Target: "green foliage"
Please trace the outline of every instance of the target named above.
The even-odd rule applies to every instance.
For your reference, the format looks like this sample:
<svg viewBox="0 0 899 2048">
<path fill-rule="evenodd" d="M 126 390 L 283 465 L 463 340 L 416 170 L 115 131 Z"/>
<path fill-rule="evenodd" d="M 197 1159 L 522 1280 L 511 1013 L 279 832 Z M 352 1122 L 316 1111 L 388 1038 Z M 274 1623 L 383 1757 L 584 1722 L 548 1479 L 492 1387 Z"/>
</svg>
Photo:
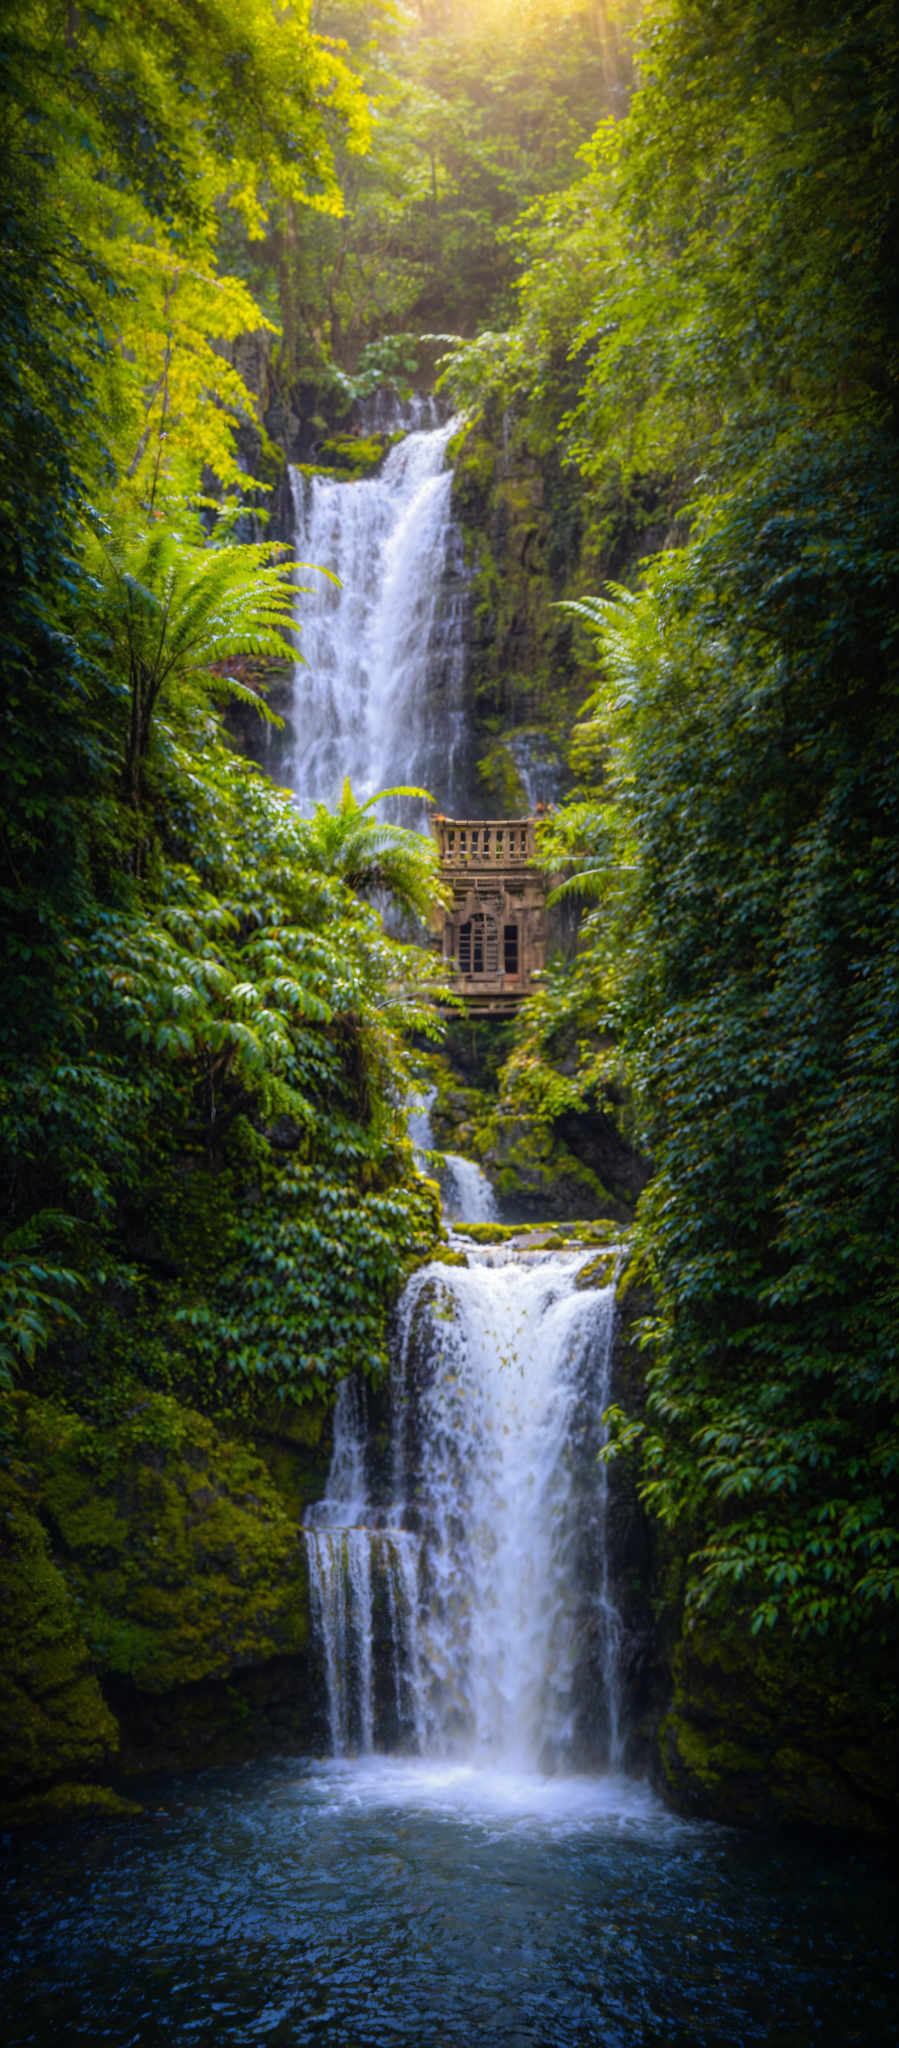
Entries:
<svg viewBox="0 0 899 2048">
<path fill-rule="evenodd" d="M 845 531 L 839 520 L 829 605 L 826 544 L 812 545 L 807 608 L 789 575 L 790 615 L 764 632 L 750 586 L 770 580 L 750 549 L 749 526 L 770 542 L 775 519 L 759 522 L 759 485 L 753 478 L 741 531 L 745 584 L 728 643 L 722 645 L 721 580 L 733 581 L 734 504 L 673 575 L 659 576 L 655 591 L 665 653 L 650 667 L 641 638 L 630 680 L 642 685 L 629 713 L 630 808 L 640 847 L 641 937 L 653 970 L 635 990 L 639 1078 L 660 1166 L 646 1216 L 660 1303 L 653 1401 L 662 1427 L 648 1444 L 649 1494 L 663 1513 L 703 1523 L 707 1500 L 723 1504 L 701 1547 L 706 1592 L 744 1581 L 759 1595 L 758 1621 L 772 1622 L 784 1606 L 805 1626 L 824 1627 L 894 1593 L 896 1545 L 890 1504 L 897 1458 L 894 1115 L 896 817 L 892 777 L 883 767 L 895 748 L 897 708 L 886 618 L 877 649 L 878 575 L 842 579 Z M 892 485 L 872 491 L 877 452 L 869 448 L 865 496 L 872 518 L 863 542 L 873 564 Z M 816 471 L 801 540 L 830 523 L 818 508 L 839 503 L 825 461 Z M 781 486 L 795 522 L 796 476 L 790 469 Z"/>
<path fill-rule="evenodd" d="M 235 252 L 236 264 L 258 296 L 277 307 L 286 335 L 279 366 L 282 377 L 335 367 L 334 390 L 350 399 L 389 381 L 406 388 L 416 369 L 416 334 L 428 342 L 509 317 L 517 258 L 510 231 L 521 209 L 539 194 L 564 183 L 600 112 L 624 100 L 630 78 L 629 27 L 636 9 L 558 0 L 493 0 L 485 7 L 454 6 L 448 18 L 423 7 L 390 8 L 381 0 L 330 0 L 315 13 L 321 32 L 342 38 L 375 108 L 371 147 L 364 159 L 341 152 L 338 161 L 346 206 L 340 218 L 283 204 L 264 245 Z"/>
<path fill-rule="evenodd" d="M 11 190 L 22 190 L 45 225 L 26 231 L 25 247 L 41 246 L 41 258 L 25 289 L 47 323 L 36 357 L 66 356 L 92 392 L 95 415 L 76 446 L 74 469 L 88 441 L 104 446 L 117 458 L 120 494 L 134 511 L 197 490 L 203 469 L 225 489 L 240 491 L 241 475 L 233 447 L 236 416 L 255 417 L 254 400 L 229 360 L 230 345 L 245 331 L 270 326 L 241 279 L 221 275 L 216 255 L 223 221 L 240 221 L 243 234 L 261 235 L 272 203 L 339 213 L 342 204 L 333 157 L 338 142 L 351 154 L 367 144 L 367 107 L 341 55 L 311 29 L 305 0 L 273 10 L 266 0 L 250 0 L 239 16 L 217 0 L 200 12 L 153 0 L 140 13 L 120 4 L 75 13 L 60 0 L 12 0 L 0 34 L 0 139 Z M 52 268 L 54 290 L 44 294 L 45 263 Z"/>
<path fill-rule="evenodd" d="M 413 1242 L 425 1244 L 436 1227 L 431 1198 L 417 1189 L 404 1139 L 405 1033 L 436 1030 L 429 957 L 385 937 L 378 917 L 320 855 L 324 820 L 302 822 L 289 800 L 225 748 L 207 715 L 199 727 L 204 755 L 161 724 L 153 772 L 156 818 L 167 822 L 143 887 L 121 909 L 93 907 L 68 933 L 68 1015 L 43 1060 L 35 1058 L 28 1018 L 20 1020 L 18 1057 L 3 1093 L 3 1129 L 13 1188 L 9 1347 L 28 1361 L 77 1317 L 93 1331 L 92 1383 L 133 1356 L 144 1373 L 181 1384 L 195 1372 L 205 1399 L 231 1400 L 230 1379 L 262 1375 L 277 1388 L 307 1391 L 360 1356 L 379 1366 L 388 1300 Z M 430 858 L 424 842 L 354 806 L 356 842 L 349 868 L 357 887 L 373 874 L 425 904 Z M 359 854 L 359 824 L 370 826 L 370 865 L 364 873 Z M 106 1335 L 106 1306 L 117 1298 L 125 1321 Z M 48 1254 L 63 1233 L 72 1270 Z M 28 1217 L 36 1251 L 16 1252 Z M 52 1196 L 62 1213 L 33 1213 Z"/>
<path fill-rule="evenodd" d="M 493 357 L 491 402 L 517 406 L 533 435 L 561 430 L 568 458 L 600 502 L 615 471 L 626 488 L 655 471 L 683 507 L 679 541 L 647 568 L 639 594 L 620 589 L 568 608 L 599 640 L 601 678 L 581 729 L 579 798 L 552 823 L 546 852 L 565 878 L 557 896 L 587 904 L 578 955 L 525 1007 L 505 1099 L 547 1113 L 601 1077 L 611 1030 L 622 1040 L 655 1178 L 641 1208 L 641 1255 L 657 1307 L 645 1330 L 650 1393 L 647 1425 L 622 1423 L 624 1443 L 642 1439 L 645 1498 L 692 1550 L 688 1597 L 693 1609 L 741 1600 L 759 1631 L 783 1622 L 803 1633 L 887 1627 L 899 1585 L 896 1232 L 897 1005 L 896 616 L 899 570 L 895 217 L 899 48 L 893 18 L 877 4 L 803 11 L 782 0 L 706 9 L 681 0 L 647 19 L 639 89 L 624 123 L 598 130 L 579 182 L 530 216 L 520 325 Z"/>
<path fill-rule="evenodd" d="M 372 814 L 375 805 L 386 799 L 406 798 L 432 804 L 428 791 L 412 786 L 398 786 L 377 792 L 360 805 L 354 797 L 348 777 L 344 780 L 339 808 L 331 814 L 324 804 L 316 804 L 312 819 L 303 826 L 304 856 L 309 867 L 324 874 L 339 876 L 350 889 L 362 895 L 387 895 L 401 909 L 425 921 L 439 894 L 438 858 L 435 841 L 388 822 L 376 820 Z"/>
<path fill-rule="evenodd" d="M 19 1455 L 13 1469 L 0 1472 L 0 1547 L 3 1569 L 0 1578 L 0 1624 L 3 1630 L 4 1655 L 0 1686 L 4 1736 L 0 1772 L 0 1798 L 18 1798 L 62 1775 L 86 1774 L 102 1765 L 118 1743 L 118 1729 L 103 1697 L 84 1642 L 73 1592 L 51 1556 L 47 1536 L 36 1512 L 31 1476 Z M 1 1424 L 5 1450 L 10 1444 L 10 1417 L 5 1401 Z"/>
<path fill-rule="evenodd" d="M 172 1318 L 172 1338 L 198 1379 L 232 1379 L 239 1400 L 248 1385 L 254 1400 L 270 1391 L 282 1400 L 304 1401 L 324 1394 L 338 1376 L 361 1367 L 375 1378 L 386 1368 L 385 1320 L 404 1258 L 426 1249 L 438 1228 L 434 1192 L 427 1183 L 366 1189 L 365 1179 L 377 1165 L 363 1131 L 339 1126 L 334 1131 L 335 1165 L 290 1161 L 258 1198 L 240 1208 L 218 1250 L 217 1272 L 198 1301 L 175 1308 Z"/>
<path fill-rule="evenodd" d="M 8 787 L 0 875 L 7 953 L 0 1049 L 0 1136 L 4 1154 L 1 1377 L 48 1381 L 68 1399 L 99 1405 L 137 1376 L 245 1414 L 262 1394 L 304 1396 L 359 1357 L 378 1369 L 386 1310 L 412 1246 L 434 1234 L 433 1198 L 416 1176 L 403 1125 L 407 1035 L 435 1030 L 433 967 L 423 955 L 389 939 L 361 891 L 381 886 L 425 912 L 433 862 L 423 843 L 347 799 L 335 840 L 323 813 L 310 823 L 225 745 L 217 708 L 230 695 L 266 706 L 234 669 L 242 656 L 282 657 L 299 586 L 275 547 L 232 544 L 233 514 L 210 526 L 210 488 L 239 489 L 234 433 L 254 407 L 226 352 L 236 335 L 261 323 L 243 280 L 217 275 L 217 241 L 228 216 L 261 233 L 267 203 L 339 213 L 333 153 L 365 142 L 366 108 L 341 55 L 310 29 L 306 7 L 180 10 L 160 0 L 140 17 L 115 5 L 100 15 L 16 4 L 0 36 L 0 139 L 4 152 L 4 359 L 0 379 L 0 500 L 4 510 L 3 765 Z M 297 1277 L 285 1288 L 269 1255 L 272 1243 Z M 342 1298 L 347 1302 L 347 1341 L 334 1332 Z"/>
<path fill-rule="evenodd" d="M 134 802 L 140 801 L 143 765 L 149 751 L 153 719 L 160 700 L 173 696 L 181 711 L 212 691 L 251 702 L 263 716 L 271 716 L 262 698 L 226 671 L 228 657 L 244 654 L 282 658 L 293 617 L 293 604 L 302 587 L 287 579 L 282 548 L 273 543 L 201 545 L 190 531 L 185 507 L 177 524 L 157 524 L 149 531 L 109 539 L 99 555 L 98 578 L 102 593 L 100 653 L 104 661 L 129 679 L 130 706 L 124 781 Z"/>
<path fill-rule="evenodd" d="M 97 1695 L 88 1731 L 97 1753 L 117 1738 L 92 1671 L 122 1678 L 153 1694 L 301 1649 L 308 1626 L 304 1607 L 305 1573 L 295 1527 L 262 1462 L 245 1444 L 223 1437 L 208 1419 L 162 1395 L 141 1388 L 137 1398 L 112 1404 L 100 1427 L 59 1405 L 19 1394 L 3 1404 L 2 1424 L 16 1444 L 24 1499 L 31 1511 L 36 1582 L 18 1617 L 20 1663 L 27 1683 L 41 1634 L 37 1595 L 51 1593 L 51 1575 L 68 1604 L 56 1664 L 81 1666 L 81 1690 Z M 32 1775 L 51 1777 L 80 1760 L 74 1741 L 75 1757 L 29 1758 Z M 52 1527 L 58 1562 L 46 1559 L 46 1539 L 37 1514 Z"/>
</svg>

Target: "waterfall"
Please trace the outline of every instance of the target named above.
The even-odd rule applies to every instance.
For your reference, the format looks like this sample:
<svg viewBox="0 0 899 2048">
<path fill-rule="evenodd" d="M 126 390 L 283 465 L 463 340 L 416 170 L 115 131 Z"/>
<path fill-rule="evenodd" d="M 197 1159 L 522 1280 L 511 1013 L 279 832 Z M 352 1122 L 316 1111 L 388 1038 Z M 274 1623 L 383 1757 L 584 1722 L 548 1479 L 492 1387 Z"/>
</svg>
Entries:
<svg viewBox="0 0 899 2048">
<path fill-rule="evenodd" d="M 448 1222 L 460 1221 L 475 1222 L 498 1220 L 499 1210 L 492 1186 L 487 1176 L 476 1162 L 457 1154 L 435 1151 L 430 1113 L 437 1091 L 432 1088 L 412 1099 L 407 1107 L 407 1131 L 415 1150 L 420 1171 L 435 1173 L 440 1186 L 442 1214 Z"/>
<path fill-rule="evenodd" d="M 464 654 L 464 579 L 461 537 L 451 518 L 451 471 L 446 467 L 447 448 L 459 421 L 434 424 L 403 434 L 375 477 L 347 483 L 291 470 L 298 558 L 332 573 L 338 584 L 310 570 L 310 592 L 299 601 L 298 622 L 302 663 L 297 665 L 291 721 L 297 736 L 286 770 L 304 810 L 320 799 L 333 805 L 346 774 L 360 799 L 389 784 L 414 784 L 429 789 L 442 809 L 464 808 L 468 778 L 462 689 Z"/>
<path fill-rule="evenodd" d="M 417 1541 L 396 1516 L 382 1527 L 367 1501 L 365 1463 L 367 1424 L 365 1390 L 361 1381 L 349 1377 L 340 1383 L 335 1404 L 332 1460 L 325 1497 L 306 1511 L 305 1531 L 313 1621 L 322 1650 L 330 1739 L 334 1754 L 343 1754 L 351 1747 L 372 1750 L 375 1730 L 375 1653 L 374 1592 L 376 1580 L 385 1586 L 390 1615 L 391 1667 L 396 1724 L 401 1725 L 411 1697 L 413 1716 L 418 1680 L 413 1672 L 410 1690 L 403 1676 L 402 1653 L 411 1654 L 409 1619 L 417 1597 Z"/>
<path fill-rule="evenodd" d="M 332 1462 L 324 1499 L 307 1512 L 305 1529 L 313 1621 L 321 1652 L 331 1749 L 337 1756 L 394 1745 L 416 1754 L 527 1770 L 560 1771 L 584 1758 L 617 1763 L 621 1748 L 617 1617 L 606 1563 L 606 1476 L 598 1460 L 610 1373 L 614 1292 L 576 1286 L 587 1251 L 468 1246 L 459 1267 L 434 1263 L 413 1276 L 400 1303 L 389 1393 L 390 1459 L 373 1456 L 362 1378 L 342 1382 L 335 1406 Z M 438 423 L 431 411 L 408 421 L 377 476 L 348 484 L 292 472 L 299 556 L 332 572 L 300 606 L 302 665 L 297 668 L 292 722 L 298 735 L 291 780 L 303 807 L 335 800 L 347 773 L 359 798 L 396 782 L 423 785 L 445 811 L 469 809 L 472 777 L 466 755 L 462 690 L 464 585 L 460 536 L 453 525 L 447 452 L 457 422 Z M 446 1217 L 486 1221 L 498 1213 L 491 1185 L 476 1163 L 453 1154 L 435 1158 L 426 1097 L 410 1116 L 410 1135 L 441 1179 Z"/>
<path fill-rule="evenodd" d="M 471 1250 L 467 1267 L 426 1266 L 409 1282 L 400 1307 L 391 1388 L 391 1457 L 386 1500 L 372 1501 L 364 1477 L 364 1419 L 358 1390 L 343 1382 L 338 1399 L 332 1465 L 325 1499 L 306 1518 L 314 1608 L 326 1679 L 330 1740 L 336 1755 L 395 1739 L 418 1755 L 458 1758 L 513 1769 L 561 1770 L 588 1751 L 614 1764 L 622 1752 L 617 1661 L 619 1626 L 605 1566 L 606 1473 L 597 1460 L 609 1390 L 615 1288 L 577 1290 L 576 1277 L 587 1256 L 581 1248 L 531 1255 L 496 1247 Z M 377 1668 L 379 1628 L 384 1639 L 379 1653 L 390 1668 L 390 1694 Z M 591 1729 L 581 1726 L 582 1703 L 591 1698 Z"/>
<path fill-rule="evenodd" d="M 499 1211 L 491 1183 L 483 1171 L 475 1162 L 456 1154 L 444 1153 L 439 1171 L 442 1195 L 442 1209 L 447 1221 L 478 1222 L 498 1219 Z"/>
</svg>

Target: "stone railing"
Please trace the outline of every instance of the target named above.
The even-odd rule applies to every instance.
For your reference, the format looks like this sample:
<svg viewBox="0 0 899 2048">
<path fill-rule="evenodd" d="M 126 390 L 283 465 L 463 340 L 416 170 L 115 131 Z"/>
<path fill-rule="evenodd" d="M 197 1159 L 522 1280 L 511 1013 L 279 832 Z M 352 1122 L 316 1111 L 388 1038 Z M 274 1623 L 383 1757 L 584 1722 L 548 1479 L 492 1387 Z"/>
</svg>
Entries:
<svg viewBox="0 0 899 2048">
<path fill-rule="evenodd" d="M 532 818 L 513 820 L 463 820 L 434 816 L 430 822 L 432 832 L 437 842 L 441 866 L 447 868 L 503 869 L 532 865 L 536 857 L 534 822 Z"/>
</svg>

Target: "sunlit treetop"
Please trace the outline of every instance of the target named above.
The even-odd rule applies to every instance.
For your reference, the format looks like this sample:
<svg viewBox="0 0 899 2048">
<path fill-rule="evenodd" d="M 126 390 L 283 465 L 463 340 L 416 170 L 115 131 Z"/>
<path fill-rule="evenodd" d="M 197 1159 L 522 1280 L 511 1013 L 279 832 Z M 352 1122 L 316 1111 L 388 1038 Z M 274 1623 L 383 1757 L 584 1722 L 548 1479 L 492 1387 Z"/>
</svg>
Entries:
<svg viewBox="0 0 899 2048">
<path fill-rule="evenodd" d="M 138 508 L 196 490 L 203 468 L 228 489 L 240 485 L 232 444 L 235 415 L 253 415 L 253 401 L 226 356 L 237 335 L 267 325 L 245 286 L 217 274 L 216 248 L 222 219 L 231 212 L 251 237 L 263 233 L 269 207 L 284 200 L 334 214 L 342 205 L 334 154 L 368 147 L 368 105 L 340 47 L 312 31 L 308 0 L 244 0 L 238 9 L 224 0 L 104 0 L 90 11 L 59 0 L 12 0 L 0 41 L 4 106 L 0 132 L 11 187 L 33 190 L 62 275 L 72 279 L 95 316 L 71 342 L 97 391 L 97 420 L 125 491 Z"/>
<path fill-rule="evenodd" d="M 363 150 L 369 137 L 367 106 L 339 48 L 311 30 L 309 1 L 242 0 L 239 9 L 223 0 L 111 0 L 85 11 L 63 0 L 13 6 L 5 33 L 14 53 L 23 109 L 68 135 L 91 155 L 97 181 L 130 185 L 153 217 L 195 225 L 213 200 L 239 209 L 251 231 L 262 227 L 268 195 L 276 194 L 337 212 L 342 204 L 332 158 L 335 143 Z"/>
</svg>

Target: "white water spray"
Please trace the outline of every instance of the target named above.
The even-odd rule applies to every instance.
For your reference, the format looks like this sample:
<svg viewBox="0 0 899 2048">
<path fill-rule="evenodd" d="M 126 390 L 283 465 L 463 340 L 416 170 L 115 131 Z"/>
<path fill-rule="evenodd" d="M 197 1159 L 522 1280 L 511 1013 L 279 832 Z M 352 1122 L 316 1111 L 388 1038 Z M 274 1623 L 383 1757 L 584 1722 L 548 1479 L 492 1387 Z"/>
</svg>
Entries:
<svg viewBox="0 0 899 2048">
<path fill-rule="evenodd" d="M 366 1473 L 367 1426 L 362 1381 L 342 1383 L 335 1408 L 333 1458 L 325 1497 L 305 1517 L 313 1613 L 322 1653 L 331 1749 L 337 1758 L 395 1744 L 441 1768 L 523 1772 L 567 1770 L 579 1756 L 619 1760 L 618 1626 L 605 1555 L 606 1478 L 597 1458 L 608 1397 L 614 1290 L 578 1290 L 577 1275 L 589 1255 L 581 1249 L 531 1254 L 505 1248 L 467 1249 L 466 1267 L 427 1266 L 410 1281 L 401 1305 L 391 1384 L 390 1477 L 377 1482 Z M 345 773 L 360 798 L 395 782 L 427 786 L 445 811 L 467 808 L 463 697 L 463 581 L 460 537 L 452 525 L 446 454 L 456 424 L 431 421 L 404 436 L 374 478 L 351 484 L 292 475 L 300 557 L 333 570 L 341 588 L 325 580 L 298 615 L 305 666 L 297 669 L 293 717 L 299 739 L 290 769 L 302 807 L 336 799 Z M 447 1154 L 438 1165 L 448 1220 L 487 1221 L 498 1213 L 490 1183 L 475 1162 Z M 414 1143 L 432 1153 L 427 1098 L 409 1121 Z M 583 1726 L 583 1700 L 592 1700 L 591 1726 Z"/>
<path fill-rule="evenodd" d="M 392 1670 L 396 1723 L 402 1722 L 409 1689 L 401 1660 L 409 1655 L 409 1616 L 417 1600 L 417 1538 L 402 1526 L 402 1516 L 379 1517 L 367 1503 L 365 1464 L 367 1419 L 364 1387 L 359 1380 L 347 1378 L 339 1386 L 334 1412 L 333 1452 L 326 1495 L 306 1512 L 305 1529 L 313 1618 L 322 1651 L 330 1738 L 333 1754 L 340 1755 L 353 1748 L 368 1754 L 374 1746 L 376 1676 L 375 1661 L 374 1594 L 376 1583 L 385 1589 L 389 1611 Z"/>
<path fill-rule="evenodd" d="M 456 1154 L 444 1153 L 439 1171 L 442 1194 L 442 1210 L 447 1221 L 479 1222 L 496 1220 L 499 1214 L 498 1207 L 491 1183 L 483 1171 L 475 1162 Z"/>
<path fill-rule="evenodd" d="M 604 1549 L 605 1481 L 596 1457 L 608 1391 L 615 1290 L 577 1290 L 583 1250 L 534 1254 L 529 1262 L 503 1248 L 472 1252 L 469 1268 L 425 1267 L 412 1280 L 402 1300 L 391 1395 L 393 1433 L 390 1498 L 379 1510 L 358 1497 L 358 1410 L 342 1391 L 335 1418 L 335 1448 L 327 1496 L 309 1519 L 310 1559 L 328 1694 L 330 1740 L 335 1754 L 378 1743 L 380 1710 L 371 1648 L 379 1582 L 390 1617 L 395 1732 L 412 1752 L 515 1770 L 565 1769 L 584 1747 L 577 1712 L 587 1669 L 596 1703 L 592 1747 L 617 1763 L 621 1744 L 617 1665 L 618 1623 L 606 1576 L 590 1576 L 592 1551 Z M 368 1534 L 369 1558 L 364 1569 L 356 1549 Z"/>
</svg>

